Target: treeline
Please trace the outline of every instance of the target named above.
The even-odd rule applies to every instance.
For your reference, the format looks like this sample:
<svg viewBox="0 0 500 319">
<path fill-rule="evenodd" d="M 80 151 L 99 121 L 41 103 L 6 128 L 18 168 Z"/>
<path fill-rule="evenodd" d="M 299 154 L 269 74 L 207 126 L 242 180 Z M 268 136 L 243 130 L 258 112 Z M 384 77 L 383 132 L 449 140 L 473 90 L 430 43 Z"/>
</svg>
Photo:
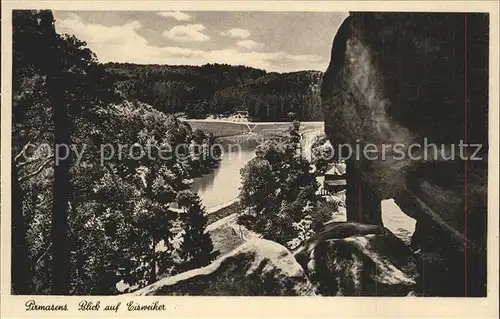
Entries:
<svg viewBox="0 0 500 319">
<path fill-rule="evenodd" d="M 105 68 L 113 75 L 119 89 L 128 99 L 142 101 L 165 113 L 183 113 L 192 118 L 203 118 L 209 115 L 230 115 L 240 111 L 248 112 L 249 120 L 258 121 L 287 121 L 295 119 L 305 121 L 322 119 L 319 91 L 322 77 L 322 73 L 318 71 L 304 71 L 289 73 L 269 73 L 263 70 L 242 66 L 234 66 L 223 64 L 208 64 L 200 66 L 140 65 L 125 63 L 106 63 Z"/>
<path fill-rule="evenodd" d="M 139 287 L 157 280 L 158 276 L 172 274 L 208 264 L 216 256 L 209 235 L 204 232 L 207 222 L 204 209 L 198 196 L 189 191 L 190 179 L 217 165 L 217 158 L 207 155 L 214 142 L 213 137 L 182 122 L 141 102 L 123 100 L 112 79 L 83 41 L 73 36 L 56 34 L 52 12 L 45 10 L 40 11 L 21 10 L 13 12 L 12 185 L 12 293 L 17 294 L 115 294 L 119 292 L 117 282 L 124 286 Z M 103 145 L 111 145 L 115 152 L 114 157 L 104 152 Z"/>
</svg>

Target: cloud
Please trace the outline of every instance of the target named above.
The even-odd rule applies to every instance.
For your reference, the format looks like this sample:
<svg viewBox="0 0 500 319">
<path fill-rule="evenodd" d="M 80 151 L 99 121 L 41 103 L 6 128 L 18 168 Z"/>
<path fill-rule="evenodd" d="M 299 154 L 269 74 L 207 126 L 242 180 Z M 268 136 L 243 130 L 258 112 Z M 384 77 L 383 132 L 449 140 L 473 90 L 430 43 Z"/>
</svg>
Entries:
<svg viewBox="0 0 500 319">
<path fill-rule="evenodd" d="M 259 43 L 252 40 L 240 40 L 242 41 L 237 41 L 236 44 L 239 47 L 244 48 L 250 50 L 259 48 L 263 47 L 262 43 Z"/>
<path fill-rule="evenodd" d="M 58 33 L 64 33 L 73 34 L 88 43 L 88 47 L 97 55 L 100 62 L 125 62 L 143 64 L 196 65 L 201 65 L 209 63 L 225 63 L 235 65 L 245 65 L 270 71 L 285 72 L 303 70 L 325 70 L 329 61 L 317 55 L 296 55 L 283 52 L 258 52 L 250 50 L 241 51 L 236 47 L 212 50 L 205 50 L 188 48 L 176 46 L 153 46 L 138 32 L 144 27 L 137 21 L 130 21 L 122 25 L 110 26 L 88 23 L 75 14 L 70 14 L 61 19 L 56 16 L 56 29 Z"/>
<path fill-rule="evenodd" d="M 125 42 L 131 45 L 137 46 L 135 45 L 141 46 L 147 43 L 146 39 L 145 39 L 136 32 L 142 27 L 140 22 L 134 20 L 120 26 L 107 26 L 96 24 L 85 24 L 77 14 L 69 14 L 66 19 L 56 19 L 56 28 L 59 33 L 65 33 L 74 34 L 79 38 L 85 41 L 99 45 L 106 43 L 108 46 L 118 45 Z"/>
<path fill-rule="evenodd" d="M 172 18 L 179 21 L 189 21 L 193 18 L 188 14 L 183 12 L 177 11 L 163 11 L 156 13 L 160 16 L 165 17 Z"/>
<path fill-rule="evenodd" d="M 166 37 L 175 41 L 182 42 L 203 42 L 209 40 L 209 36 L 203 33 L 206 29 L 205 25 L 199 24 L 190 24 L 186 25 L 180 25 L 172 27 L 171 29 L 162 33 L 162 36 Z"/>
<path fill-rule="evenodd" d="M 248 38 L 250 35 L 251 34 L 249 30 L 245 29 L 237 28 L 233 28 L 221 33 L 221 35 L 226 36 L 233 38 L 237 38 L 244 39 Z"/>
</svg>

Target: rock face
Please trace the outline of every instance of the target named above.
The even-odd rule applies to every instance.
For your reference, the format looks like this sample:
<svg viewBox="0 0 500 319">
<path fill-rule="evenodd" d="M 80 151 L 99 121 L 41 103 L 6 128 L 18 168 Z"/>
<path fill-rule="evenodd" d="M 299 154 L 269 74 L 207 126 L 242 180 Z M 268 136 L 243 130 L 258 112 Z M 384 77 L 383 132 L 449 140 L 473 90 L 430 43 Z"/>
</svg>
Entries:
<svg viewBox="0 0 500 319">
<path fill-rule="evenodd" d="M 309 296 L 315 295 L 315 290 L 305 275 L 303 270 L 288 250 L 280 244 L 265 239 L 252 239 L 205 267 L 185 272 L 171 277 L 165 278 L 153 284 L 132 293 L 132 295 L 157 295 L 242 296 Z"/>
<path fill-rule="evenodd" d="M 428 294 L 437 295 L 486 296 L 486 216 L 488 133 L 488 85 L 489 19 L 487 14 L 464 13 L 394 13 L 354 12 L 344 21 L 333 41 L 331 60 L 322 82 L 322 102 L 325 120 L 325 130 L 333 146 L 346 143 L 362 148 L 369 143 L 376 145 L 403 145 L 403 158 L 390 148 L 385 150 L 385 160 L 379 149 L 378 158 L 370 152 L 370 159 L 348 161 L 347 181 L 352 185 L 346 199 L 348 220 L 370 222 L 379 220 L 377 203 L 381 199 L 393 198 L 405 213 L 419 222 L 413 243 L 424 251 L 423 260 L 440 260 L 425 267 L 425 276 L 433 282 L 424 283 Z M 461 158 L 462 153 L 471 156 L 475 149 L 470 148 L 464 153 L 459 149 L 461 143 L 482 145 L 474 161 Z M 408 156 L 411 145 L 419 145 L 411 149 L 412 157 Z"/>
<path fill-rule="evenodd" d="M 416 288 L 417 282 L 416 259 L 406 245 L 389 231 L 381 226 L 344 222 L 327 225 L 326 229 L 316 235 L 305 243 L 294 252 L 295 257 L 305 270 L 311 282 L 317 287 L 317 291 L 322 295 L 331 296 L 405 296 Z"/>
</svg>

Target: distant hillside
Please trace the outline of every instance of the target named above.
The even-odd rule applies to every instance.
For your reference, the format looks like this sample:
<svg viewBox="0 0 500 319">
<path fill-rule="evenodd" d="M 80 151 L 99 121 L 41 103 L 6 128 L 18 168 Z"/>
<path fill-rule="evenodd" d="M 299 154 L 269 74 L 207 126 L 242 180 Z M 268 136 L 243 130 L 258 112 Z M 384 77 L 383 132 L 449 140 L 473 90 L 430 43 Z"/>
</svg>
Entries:
<svg viewBox="0 0 500 319">
<path fill-rule="evenodd" d="M 185 113 L 188 117 L 201 118 L 211 114 L 233 114 L 238 111 L 247 111 L 251 120 L 272 121 L 284 121 L 294 117 L 300 120 L 322 120 L 320 106 L 319 89 L 323 72 L 315 71 L 304 71 L 289 73 L 269 73 L 264 70 L 241 66 L 234 66 L 223 64 L 210 64 L 198 66 L 141 65 L 125 63 L 106 63 L 105 67 L 114 77 L 120 91 L 130 100 L 137 100 L 152 105 L 157 109 L 166 113 Z"/>
</svg>

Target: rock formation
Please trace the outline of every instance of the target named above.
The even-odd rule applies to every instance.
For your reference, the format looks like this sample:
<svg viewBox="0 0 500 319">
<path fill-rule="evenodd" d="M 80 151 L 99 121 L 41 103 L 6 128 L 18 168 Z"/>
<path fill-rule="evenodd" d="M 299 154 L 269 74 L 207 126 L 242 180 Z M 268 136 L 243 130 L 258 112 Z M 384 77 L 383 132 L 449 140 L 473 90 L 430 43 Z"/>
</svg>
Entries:
<svg viewBox="0 0 500 319">
<path fill-rule="evenodd" d="M 136 295 L 253 296 L 313 296 L 318 294 L 326 296 L 407 296 L 411 291 L 418 293 L 418 279 L 415 256 L 403 242 L 382 226 L 345 222 L 333 222 L 326 225 L 323 230 L 302 244 L 292 253 L 283 246 L 275 242 L 257 238 L 250 239 L 229 253 L 221 257 L 208 266 L 192 270 L 162 279 L 130 294 Z"/>
<path fill-rule="evenodd" d="M 191 295 L 218 296 L 222 295 L 229 296 L 310 296 L 315 295 L 315 290 L 305 275 L 303 270 L 288 250 L 278 243 L 262 239 L 251 239 L 239 247 L 205 267 L 191 270 L 171 277 L 165 278 L 131 294 L 136 295 Z"/>
<path fill-rule="evenodd" d="M 333 146 L 345 143 L 353 146 L 354 158 L 358 155 L 361 160 L 348 160 L 347 219 L 374 224 L 380 220 L 379 200 L 393 198 L 405 213 L 417 220 L 417 228 L 413 240 L 414 246 L 423 252 L 427 295 L 482 296 L 486 295 L 486 218 L 488 123 L 488 54 L 489 46 L 488 15 L 476 13 L 355 13 L 350 14 L 339 29 L 334 39 L 330 63 L 322 81 L 322 101 L 325 119 L 325 130 Z M 484 159 L 475 161 L 461 159 L 459 146 L 461 141 L 465 144 L 482 144 L 481 150 L 475 155 Z M 378 146 L 378 159 L 367 159 L 354 147 L 359 144 L 361 151 L 369 142 Z M 392 149 L 387 150 L 383 159 L 384 145 L 402 144 L 405 154 L 412 153 L 413 157 L 407 155 L 402 158 Z M 470 155 L 476 148 L 469 148 L 464 154 Z M 437 148 L 425 146 L 435 142 Z M 409 149 L 416 142 L 420 147 Z M 454 160 L 448 157 L 455 151 Z"/>
<path fill-rule="evenodd" d="M 403 242 L 388 230 L 380 226 L 366 225 L 349 222 L 340 222 L 329 225 L 321 232 L 317 234 L 295 250 L 294 256 L 304 269 L 311 282 L 316 286 L 318 293 L 327 296 L 405 296 L 417 288 L 417 277 L 416 260 L 413 254 Z"/>
</svg>

